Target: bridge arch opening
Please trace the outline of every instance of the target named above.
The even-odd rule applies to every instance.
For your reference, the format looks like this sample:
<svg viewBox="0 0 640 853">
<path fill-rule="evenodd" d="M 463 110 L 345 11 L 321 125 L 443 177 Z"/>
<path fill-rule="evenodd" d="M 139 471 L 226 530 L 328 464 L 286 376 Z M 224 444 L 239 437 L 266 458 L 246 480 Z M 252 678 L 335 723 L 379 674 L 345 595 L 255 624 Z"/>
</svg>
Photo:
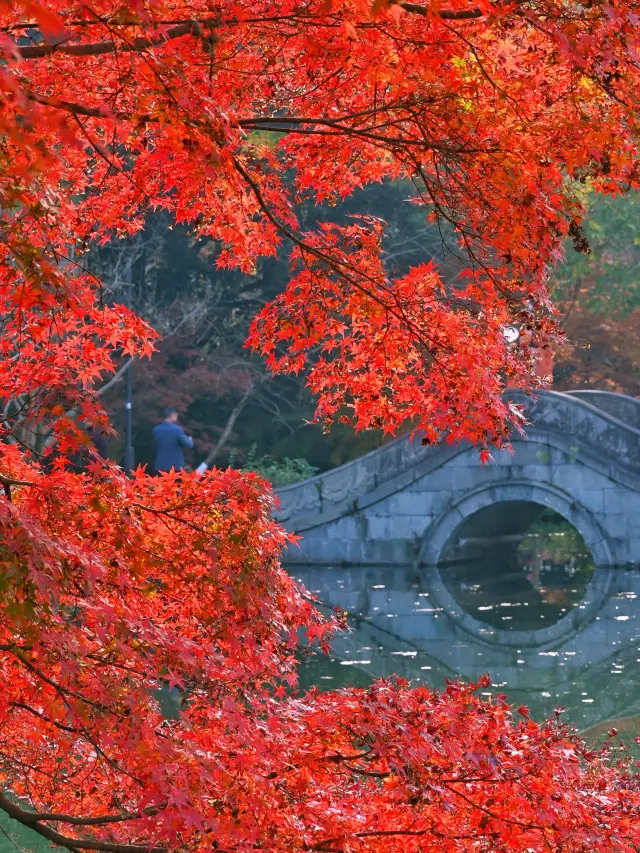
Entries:
<svg viewBox="0 0 640 853">
<path fill-rule="evenodd" d="M 594 574 L 594 558 L 581 533 L 557 511 L 530 500 L 509 500 L 485 506 L 466 516 L 454 529 L 445 544 L 439 559 L 440 576 L 448 592 L 464 611 L 478 621 L 502 631 L 535 631 L 557 623 L 583 601 Z"/>
<path fill-rule="evenodd" d="M 452 501 L 439 517 L 434 520 L 425 533 L 420 554 L 422 564 L 434 568 L 427 573 L 432 577 L 431 594 L 435 605 L 440 607 L 468 634 L 484 644 L 517 648 L 553 646 L 576 633 L 595 617 L 606 598 L 611 580 L 611 568 L 614 564 L 607 540 L 598 520 L 567 493 L 552 485 L 513 478 L 507 482 L 482 486 Z M 555 511 L 578 531 L 592 556 L 594 565 L 593 576 L 582 602 L 552 624 L 548 623 L 532 629 L 503 625 L 499 628 L 491 626 L 467 612 L 446 586 L 442 575 L 447 571 L 445 557 L 447 548 L 466 520 L 485 508 L 494 507 L 490 513 L 502 514 L 506 505 L 515 503 L 535 504 L 537 513 L 545 509 Z M 479 516 L 473 524 L 488 523 L 489 515 Z M 535 516 L 530 519 L 530 525 L 535 520 Z"/>
</svg>

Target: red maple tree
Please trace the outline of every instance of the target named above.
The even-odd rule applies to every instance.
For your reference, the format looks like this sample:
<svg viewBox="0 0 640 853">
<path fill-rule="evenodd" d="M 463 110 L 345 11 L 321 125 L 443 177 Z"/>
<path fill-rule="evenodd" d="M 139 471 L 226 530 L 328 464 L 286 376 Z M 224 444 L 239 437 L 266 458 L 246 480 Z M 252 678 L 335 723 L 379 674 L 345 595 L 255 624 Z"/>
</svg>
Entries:
<svg viewBox="0 0 640 853">
<path fill-rule="evenodd" d="M 224 246 L 218 263 L 247 270 L 286 240 L 294 245 L 291 276 L 280 297 L 257 317 L 249 340 L 277 371 L 308 371 L 320 418 L 393 431 L 410 420 L 431 440 L 506 441 L 512 415 L 501 398 L 504 375 L 524 375 L 528 366 L 506 351 L 500 326 L 515 319 L 537 324 L 541 341 L 557 334 L 548 316 L 546 272 L 567 233 L 580 243 L 581 209 L 570 182 L 589 179 L 608 192 L 637 186 L 638 19 L 633 0 L 602 2 L 452 0 L 451 5 L 363 0 L 138 0 L 132 3 L 26 0 L 2 4 L 0 84 L 0 371 L 3 398 L 15 401 L 2 425 L 0 525 L 0 810 L 68 850 L 141 853 L 146 850 L 289 851 L 636 851 L 640 842 L 640 793 L 629 763 L 586 746 L 559 722 L 534 723 L 524 708 L 516 714 L 501 697 L 485 701 L 472 686 L 451 685 L 442 694 L 392 681 L 368 689 L 291 697 L 300 632 L 324 647 L 332 630 L 277 562 L 286 534 L 272 521 L 272 496 L 260 478 L 231 471 L 127 479 L 115 466 L 96 460 L 85 475 L 71 472 L 65 459 L 83 440 L 74 418 L 102 419 L 93 383 L 113 368 L 113 353 L 151 353 L 154 335 L 133 314 L 109 302 L 82 264 L 88 243 L 137 231 L 149 207 L 161 208 Z M 368 182 L 409 176 L 426 215 L 451 222 L 469 267 L 455 286 L 445 286 L 433 264 L 394 279 L 386 270 L 380 248 L 383 223 L 366 218 L 304 232 L 295 214 L 298 199 L 333 200 Z M 39 458 L 13 438 L 18 417 L 21 429 L 52 429 L 57 455 Z M 177 689 L 181 705 L 174 715 L 160 713 L 159 690 Z"/>
</svg>

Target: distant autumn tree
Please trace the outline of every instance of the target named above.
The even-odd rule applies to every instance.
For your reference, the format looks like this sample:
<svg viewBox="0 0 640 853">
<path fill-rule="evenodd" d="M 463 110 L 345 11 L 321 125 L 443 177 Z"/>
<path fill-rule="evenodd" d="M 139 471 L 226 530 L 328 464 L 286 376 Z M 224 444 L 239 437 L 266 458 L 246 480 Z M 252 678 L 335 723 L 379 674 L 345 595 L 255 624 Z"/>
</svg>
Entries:
<svg viewBox="0 0 640 853">
<path fill-rule="evenodd" d="M 567 260 L 555 270 L 552 277 L 552 292 L 568 340 L 560 349 L 556 372 L 557 388 L 596 388 L 640 396 L 640 200 L 636 191 L 620 197 L 613 197 L 586 191 L 584 197 L 588 213 L 584 233 L 590 252 L 579 254 L 567 248 Z"/>
<path fill-rule="evenodd" d="M 290 246 L 283 244 L 275 257 L 261 259 L 252 274 L 217 268 L 216 260 L 223 247 L 211 238 L 192 236 L 185 225 L 176 225 L 167 213 L 156 213 L 145 218 L 144 230 L 126 240 L 115 239 L 103 246 L 93 244 L 82 262 L 101 280 L 103 298 L 110 303 L 126 302 L 162 336 L 152 360 L 137 360 L 133 368 L 134 412 L 134 440 L 137 462 L 152 464 L 154 451 L 151 430 L 167 405 L 177 406 L 196 445 L 191 460 L 196 464 L 204 459 L 219 464 L 232 456 L 241 463 L 255 442 L 260 451 L 280 457 L 309 456 L 324 469 L 379 447 L 386 439 L 380 431 L 355 432 L 347 425 L 336 425 L 323 437 L 321 424 L 313 423 L 314 403 L 303 374 L 271 376 L 262 359 L 244 346 L 250 324 L 258 309 L 279 294 L 289 269 Z M 369 184 L 335 205 L 313 205 L 311 198 L 296 205 L 296 216 L 305 227 L 325 218 L 345 225 L 355 211 L 364 209 L 387 221 L 382 248 L 385 269 L 391 276 L 405 273 L 411 266 L 437 259 L 445 281 L 453 281 L 463 264 L 450 229 L 434 224 L 425 227 L 424 212 L 409 200 L 412 185 L 407 180 Z M 116 426 L 121 422 L 123 374 L 102 397 Z M 122 443 L 116 439 L 110 443 L 113 459 L 122 459 Z"/>
<path fill-rule="evenodd" d="M 287 241 L 292 265 L 280 293 L 254 320 L 249 342 L 276 372 L 306 372 L 324 423 L 340 419 L 393 432 L 410 420 L 430 440 L 507 441 L 512 416 L 501 396 L 504 375 L 524 374 L 527 366 L 506 352 L 500 326 L 511 319 L 538 323 L 540 338 L 557 334 L 546 317 L 548 268 L 568 233 L 580 244 L 583 207 L 571 181 L 585 178 L 609 193 L 637 186 L 638 22 L 635 3 L 559 2 L 421 4 L 364 0 L 220 0 L 86 4 L 34 1 L 5 4 L 0 12 L 2 108 L 0 114 L 0 369 L 2 393 L 20 407 L 5 417 L 0 455 L 0 809 L 58 847 L 118 853 L 215 850 L 332 853 L 446 851 L 488 853 L 635 853 L 640 843 L 640 796 L 632 765 L 615 754 L 594 753 L 558 722 L 535 723 L 527 710 L 477 696 L 476 686 L 450 685 L 443 694 L 393 681 L 336 693 L 293 695 L 300 640 L 325 647 L 332 629 L 278 563 L 287 535 L 273 522 L 273 497 L 257 475 L 215 470 L 203 476 L 125 477 L 118 467 L 94 459 L 85 475 L 71 472 L 66 459 L 86 441 L 73 418 L 103 422 L 96 388 L 114 370 L 114 356 L 152 353 L 155 335 L 133 312 L 107 300 L 84 260 L 91 244 L 138 233 L 150 209 L 161 209 L 222 246 L 216 263 L 248 273 Z M 430 220 L 450 222 L 469 266 L 453 287 L 431 262 L 394 274 L 380 255 L 385 223 L 369 217 L 302 227 L 295 213 L 300 198 L 332 204 L 366 183 L 401 177 L 413 182 L 414 202 Z M 54 434 L 56 457 L 35 458 L 13 430 L 15 422 Z M 162 715 L 157 695 L 167 687 L 180 693 L 179 714 Z"/>
</svg>

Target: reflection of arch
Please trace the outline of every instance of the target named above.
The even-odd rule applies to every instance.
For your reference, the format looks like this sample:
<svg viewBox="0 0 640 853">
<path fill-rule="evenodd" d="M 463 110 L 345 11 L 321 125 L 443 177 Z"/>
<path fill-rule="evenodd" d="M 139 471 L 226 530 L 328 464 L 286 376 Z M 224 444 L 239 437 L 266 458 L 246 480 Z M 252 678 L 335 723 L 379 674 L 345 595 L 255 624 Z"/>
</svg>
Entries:
<svg viewBox="0 0 640 853">
<path fill-rule="evenodd" d="M 427 531 L 421 556 L 425 564 L 435 566 L 448 543 L 467 519 L 486 507 L 506 502 L 522 502 L 533 503 L 554 510 L 574 526 L 583 538 L 593 557 L 596 570 L 582 602 L 554 624 L 541 629 L 526 631 L 487 630 L 487 625 L 468 614 L 447 590 L 438 571 L 432 572 L 433 581 L 432 595 L 459 626 L 481 642 L 493 645 L 546 647 L 576 633 L 591 620 L 606 598 L 611 576 L 607 569 L 613 562 L 605 536 L 597 520 L 585 509 L 560 490 L 548 484 L 535 484 L 522 480 L 513 480 L 508 482 L 482 486 L 451 503 Z"/>
<path fill-rule="evenodd" d="M 611 584 L 596 614 L 591 609 L 584 622 L 558 639 L 543 630 L 537 636 L 542 645 L 511 645 L 515 638 L 507 637 L 504 645 L 498 645 L 495 638 L 468 632 L 446 612 L 436 595 L 440 588 L 436 567 L 382 566 L 374 567 L 301 567 L 295 575 L 325 603 L 328 614 L 337 608 L 350 613 L 353 632 L 339 631 L 331 643 L 333 666 L 300 685 L 305 688 L 313 684 L 330 689 L 350 678 L 359 685 L 366 677 L 388 679 L 394 674 L 415 682 L 441 688 L 447 679 L 476 680 L 482 672 L 489 671 L 495 692 L 505 692 L 511 705 L 529 705 L 534 719 L 546 719 L 557 705 L 568 706 L 568 719 L 580 728 L 625 715 L 640 715 L 640 680 L 627 677 L 636 667 L 640 612 L 636 606 L 640 596 L 640 573 L 600 568 L 593 598 L 599 598 L 610 574 Z M 323 664 L 330 660 L 321 654 L 317 660 Z M 338 675 L 333 682 L 323 677 Z"/>
</svg>

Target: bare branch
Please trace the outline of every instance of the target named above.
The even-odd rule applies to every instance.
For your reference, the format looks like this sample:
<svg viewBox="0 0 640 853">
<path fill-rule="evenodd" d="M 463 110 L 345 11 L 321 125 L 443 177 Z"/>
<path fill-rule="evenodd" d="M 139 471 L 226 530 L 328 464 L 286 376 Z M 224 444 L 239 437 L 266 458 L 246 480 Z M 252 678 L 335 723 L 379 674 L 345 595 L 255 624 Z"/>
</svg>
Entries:
<svg viewBox="0 0 640 853">
<path fill-rule="evenodd" d="M 440 9 L 436 11 L 421 5 L 409 2 L 399 2 L 398 5 L 406 11 L 413 14 L 417 14 L 426 17 L 432 16 L 447 20 L 464 20 L 477 19 L 482 17 L 486 14 L 479 9 L 475 8 L 463 10 Z"/>
<path fill-rule="evenodd" d="M 129 368 L 133 361 L 133 357 L 129 357 L 123 366 L 121 366 L 111 379 L 102 386 L 96 392 L 98 396 L 101 396 L 120 380 Z"/>
<path fill-rule="evenodd" d="M 195 21 L 190 21 L 169 28 L 163 33 L 151 38 L 135 38 L 130 43 L 124 42 L 119 44 L 113 40 L 81 44 L 54 43 L 50 44 L 31 45 L 22 47 L 16 46 L 16 53 L 23 59 L 32 59 L 45 57 L 57 53 L 78 57 L 85 56 L 94 56 L 119 52 L 135 52 L 162 45 L 174 39 L 187 35 L 201 35 L 201 26 Z"/>
<path fill-rule="evenodd" d="M 258 380 L 252 380 L 238 403 L 231 413 L 220 437 L 218 441 L 205 460 L 204 463 L 208 468 L 221 451 L 230 435 L 237 419 L 243 410 L 250 397 L 253 393 L 258 383 Z"/>
</svg>

